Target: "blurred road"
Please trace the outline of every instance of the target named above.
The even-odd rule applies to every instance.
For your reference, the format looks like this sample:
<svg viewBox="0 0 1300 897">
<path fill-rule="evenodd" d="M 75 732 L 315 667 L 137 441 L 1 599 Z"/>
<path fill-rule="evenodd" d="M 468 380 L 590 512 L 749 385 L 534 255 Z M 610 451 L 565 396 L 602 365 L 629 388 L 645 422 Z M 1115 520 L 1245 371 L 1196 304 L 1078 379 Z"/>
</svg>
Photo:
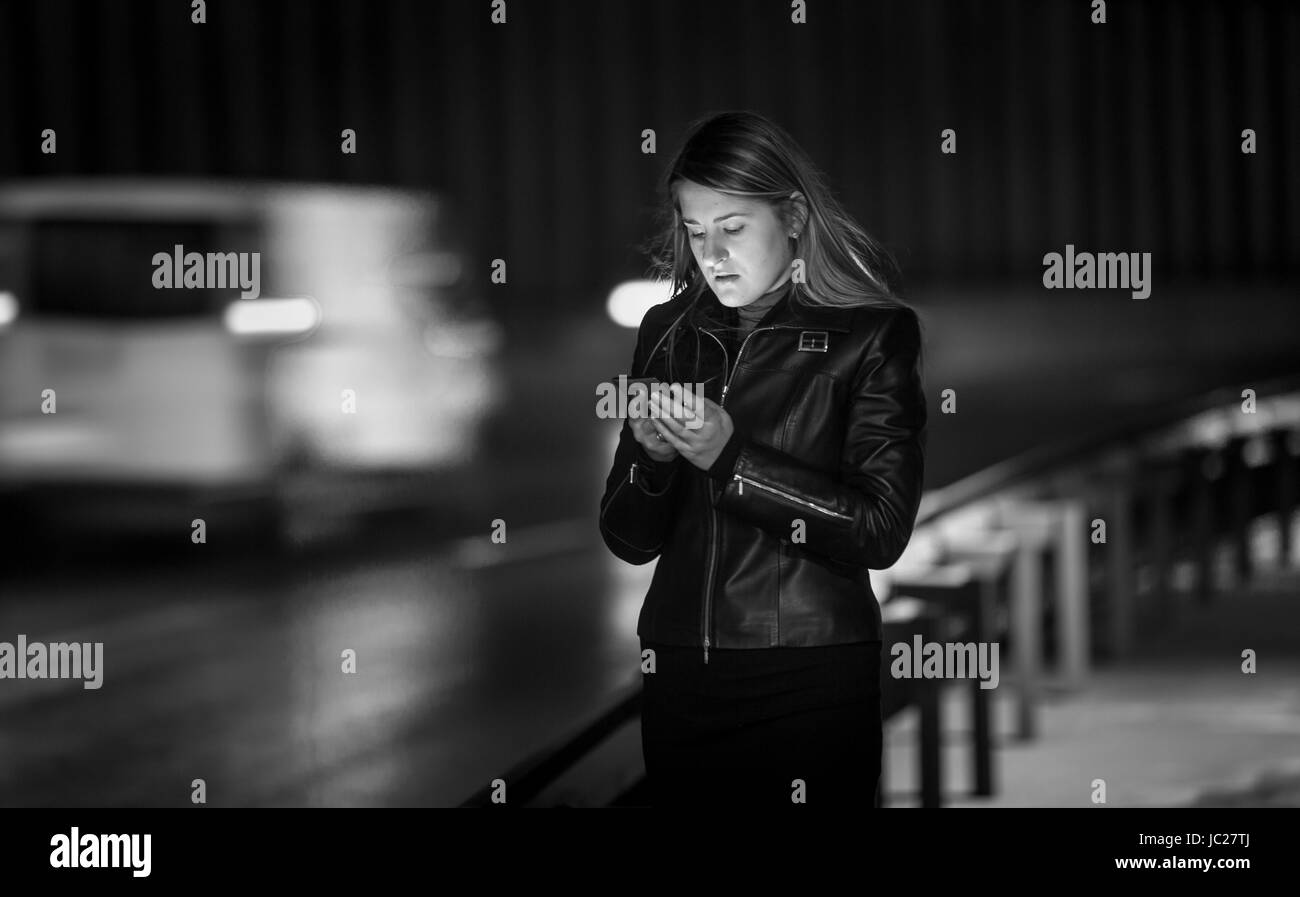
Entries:
<svg viewBox="0 0 1300 897">
<path fill-rule="evenodd" d="M 638 595 L 618 582 L 600 555 L 535 558 L 483 567 L 437 553 L 371 547 L 364 554 L 342 551 L 279 568 L 259 562 L 167 564 L 143 570 L 45 576 L 40 583 L 9 584 L 0 627 L 11 642 L 21 631 L 31 640 L 104 642 L 103 688 L 86 691 L 79 681 L 9 680 L 0 683 L 0 805 L 187 805 L 192 779 L 204 778 L 210 805 L 421 805 L 454 803 L 564 732 L 638 670 L 633 631 Z M 356 651 L 356 675 L 341 673 L 341 651 Z"/>
</svg>

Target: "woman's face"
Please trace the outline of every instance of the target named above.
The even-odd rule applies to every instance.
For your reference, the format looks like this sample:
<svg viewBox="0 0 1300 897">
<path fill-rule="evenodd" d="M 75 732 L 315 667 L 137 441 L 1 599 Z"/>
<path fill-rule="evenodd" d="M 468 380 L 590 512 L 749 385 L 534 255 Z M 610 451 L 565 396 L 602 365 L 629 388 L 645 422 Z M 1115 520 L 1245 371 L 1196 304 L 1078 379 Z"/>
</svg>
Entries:
<svg viewBox="0 0 1300 897">
<path fill-rule="evenodd" d="M 677 202 L 695 261 L 719 301 L 730 308 L 746 306 L 781 286 L 790 276 L 793 257 L 789 234 L 770 203 L 723 193 L 685 180 L 677 189 Z"/>
</svg>

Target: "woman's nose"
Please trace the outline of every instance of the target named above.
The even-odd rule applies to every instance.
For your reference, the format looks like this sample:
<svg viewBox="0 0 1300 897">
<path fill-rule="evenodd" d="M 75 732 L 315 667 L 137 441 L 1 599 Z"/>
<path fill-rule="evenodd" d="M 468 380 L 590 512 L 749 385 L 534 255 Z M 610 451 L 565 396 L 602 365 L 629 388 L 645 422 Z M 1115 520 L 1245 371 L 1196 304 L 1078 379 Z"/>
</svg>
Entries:
<svg viewBox="0 0 1300 897">
<path fill-rule="evenodd" d="M 725 258 L 725 253 L 721 249 L 720 242 L 714 237 L 706 235 L 702 252 L 702 256 L 706 263 L 713 265 L 720 264 Z"/>
</svg>

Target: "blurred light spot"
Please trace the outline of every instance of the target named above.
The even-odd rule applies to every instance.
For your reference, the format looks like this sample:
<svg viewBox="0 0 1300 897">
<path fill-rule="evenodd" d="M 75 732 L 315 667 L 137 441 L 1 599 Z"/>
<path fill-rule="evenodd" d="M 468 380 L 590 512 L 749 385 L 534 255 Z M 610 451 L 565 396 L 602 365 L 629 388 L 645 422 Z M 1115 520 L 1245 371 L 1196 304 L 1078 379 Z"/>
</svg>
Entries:
<svg viewBox="0 0 1300 897">
<path fill-rule="evenodd" d="M 607 300 L 607 311 L 611 319 L 622 327 L 637 328 L 648 310 L 652 307 L 667 301 L 671 298 L 671 284 L 667 281 L 635 280 L 619 284 L 610 294 Z"/>
<path fill-rule="evenodd" d="M 18 304 L 17 297 L 11 292 L 0 291 L 0 327 L 5 327 L 11 323 L 17 318 L 18 312 Z"/>
<path fill-rule="evenodd" d="M 298 298 L 237 300 L 229 304 L 225 309 L 224 322 L 230 332 L 237 335 L 266 334 L 282 334 L 291 335 L 304 334 L 312 330 L 319 324 L 321 317 L 319 306 L 311 297 Z"/>
<path fill-rule="evenodd" d="M 30 467 L 51 466 L 69 458 L 83 458 L 90 451 L 105 453 L 121 450 L 119 446 L 115 444 L 109 431 L 97 423 L 68 420 L 60 423 L 59 427 L 51 427 L 44 421 L 10 421 L 0 433 L 0 458 L 16 463 L 20 459 Z"/>
<path fill-rule="evenodd" d="M 1192 421 L 1188 427 L 1193 443 L 1205 446 L 1221 446 L 1227 441 L 1233 431 L 1233 422 L 1226 412 L 1217 409 L 1202 414 Z"/>
</svg>

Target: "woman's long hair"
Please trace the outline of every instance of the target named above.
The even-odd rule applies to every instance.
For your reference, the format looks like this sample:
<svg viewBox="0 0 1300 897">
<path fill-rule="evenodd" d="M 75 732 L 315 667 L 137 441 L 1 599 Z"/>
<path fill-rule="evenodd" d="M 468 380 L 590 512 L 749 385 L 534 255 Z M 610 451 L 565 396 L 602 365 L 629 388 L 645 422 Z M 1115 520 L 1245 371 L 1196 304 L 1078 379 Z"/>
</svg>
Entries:
<svg viewBox="0 0 1300 897">
<path fill-rule="evenodd" d="M 723 193 L 771 202 L 780 214 L 792 192 L 799 191 L 806 202 L 807 216 L 793 247 L 794 258 L 804 260 L 804 282 L 791 283 L 791 301 L 810 306 L 855 307 L 865 305 L 890 308 L 907 307 L 901 297 L 901 275 L 894 257 L 846 212 L 829 189 L 822 174 L 788 133 L 765 117 L 754 112 L 732 111 L 710 115 L 693 123 L 658 186 L 660 197 L 657 233 L 640 248 L 651 257 L 650 277 L 670 283 L 673 298 L 685 293 L 692 298 L 687 311 L 665 334 L 671 370 L 678 329 L 684 325 L 699 338 L 695 323 L 701 299 L 710 289 L 694 258 L 682 220 L 675 189 L 686 180 Z"/>
</svg>

